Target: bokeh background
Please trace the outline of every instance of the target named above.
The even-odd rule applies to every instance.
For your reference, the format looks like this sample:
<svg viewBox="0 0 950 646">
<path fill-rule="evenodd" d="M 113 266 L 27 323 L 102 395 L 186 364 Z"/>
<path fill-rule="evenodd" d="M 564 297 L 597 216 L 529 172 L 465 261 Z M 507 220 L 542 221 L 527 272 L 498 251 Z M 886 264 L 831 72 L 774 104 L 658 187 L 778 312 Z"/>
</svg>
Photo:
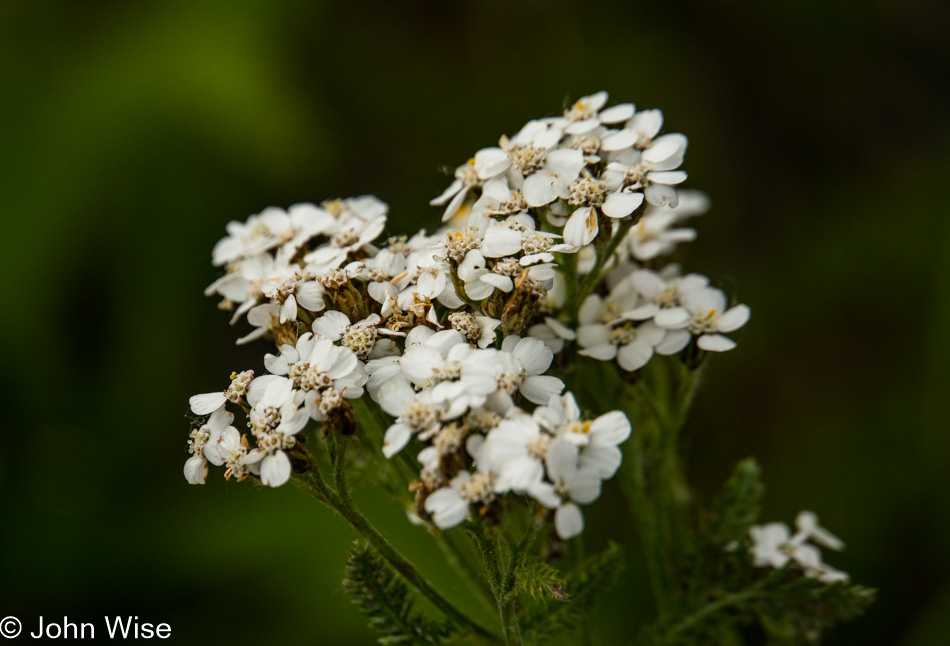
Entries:
<svg viewBox="0 0 950 646">
<path fill-rule="evenodd" d="M 215 389 L 232 369 L 258 366 L 258 349 L 236 351 L 226 317 L 201 291 L 215 278 L 209 251 L 229 219 L 242 219 L 268 206 L 374 192 L 392 205 L 392 232 L 435 226 L 439 213 L 426 204 L 448 181 L 443 172 L 532 117 L 556 113 L 568 99 L 605 88 L 615 100 L 664 109 L 668 129 L 689 134 L 689 185 L 710 192 L 714 204 L 686 258 L 689 267 L 707 273 L 754 309 L 737 351 L 715 359 L 689 425 L 691 474 L 700 496 L 710 496 L 737 459 L 757 454 L 769 485 L 765 518 L 790 522 L 799 508 L 812 508 L 850 547 L 831 562 L 882 592 L 868 616 L 835 632 L 827 643 L 916 646 L 950 643 L 950 429 L 946 405 L 950 383 L 950 89 L 950 6 L 936 0 L 879 0 L 861 3 L 700 0 L 672 3 L 456 2 L 31 2 L 0 2 L 0 253 L 3 422 L 1 474 L 0 615 L 86 619 L 125 613 L 171 624 L 176 643 L 371 644 L 372 635 L 338 586 L 351 531 L 292 487 L 276 491 L 224 483 L 215 472 L 206 488 L 187 487 L 180 470 L 186 455 L 188 395 Z M 604 645 L 629 641 L 630 619 L 650 613 L 639 558 L 631 547 L 629 576 L 598 615 Z M 358 499 L 456 600 L 465 595 L 444 573 L 427 537 L 369 490 Z M 591 511 L 589 542 L 594 547 L 613 535 L 630 541 L 632 527 L 617 523 L 612 493 Z"/>
</svg>

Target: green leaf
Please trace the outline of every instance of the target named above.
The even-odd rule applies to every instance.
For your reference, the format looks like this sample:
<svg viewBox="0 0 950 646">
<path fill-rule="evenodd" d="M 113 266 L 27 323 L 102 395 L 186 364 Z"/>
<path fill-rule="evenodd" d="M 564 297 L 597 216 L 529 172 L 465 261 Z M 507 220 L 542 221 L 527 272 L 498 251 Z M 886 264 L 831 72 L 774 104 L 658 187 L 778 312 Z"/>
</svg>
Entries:
<svg viewBox="0 0 950 646">
<path fill-rule="evenodd" d="M 369 626 L 381 635 L 377 641 L 381 644 L 440 644 L 453 634 L 451 627 L 446 624 L 433 621 L 414 609 L 415 597 L 401 577 L 391 569 L 379 555 L 364 542 L 358 540 L 346 559 L 344 589 L 351 595 L 353 602 L 369 620 Z"/>
<path fill-rule="evenodd" d="M 754 458 L 748 458 L 738 464 L 724 486 L 719 496 L 713 503 L 709 535 L 714 543 L 722 546 L 735 541 L 742 542 L 747 541 L 749 528 L 759 517 L 764 489 L 761 479 L 761 471 Z"/>
<path fill-rule="evenodd" d="M 849 621 L 863 614 L 875 600 L 876 590 L 861 586 L 853 586 L 843 583 L 826 585 L 807 579 L 800 579 L 794 583 L 772 590 L 766 590 L 749 601 L 746 610 L 756 614 L 765 631 L 781 643 L 796 644 L 816 643 L 826 632 L 837 624 Z"/>
<path fill-rule="evenodd" d="M 556 605 L 536 603 L 531 605 L 522 612 L 520 618 L 525 644 L 538 644 L 566 630 L 570 630 L 578 626 L 584 618 L 589 616 L 598 601 L 616 585 L 623 569 L 623 552 L 617 544 L 611 542 L 606 550 L 585 560 L 579 568 L 566 577 L 564 584 L 567 601 Z"/>
<path fill-rule="evenodd" d="M 565 589 L 566 585 L 557 569 L 535 556 L 531 556 L 518 568 L 515 574 L 515 592 L 529 594 L 533 599 L 544 600 L 549 598 L 559 601 L 566 601 Z"/>
</svg>

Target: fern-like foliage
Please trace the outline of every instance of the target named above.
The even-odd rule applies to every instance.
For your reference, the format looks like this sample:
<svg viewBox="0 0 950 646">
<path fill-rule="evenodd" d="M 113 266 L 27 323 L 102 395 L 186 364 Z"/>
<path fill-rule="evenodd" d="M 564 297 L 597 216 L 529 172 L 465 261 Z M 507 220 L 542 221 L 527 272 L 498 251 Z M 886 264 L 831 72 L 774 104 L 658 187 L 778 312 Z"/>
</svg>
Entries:
<svg viewBox="0 0 950 646">
<path fill-rule="evenodd" d="M 352 598 L 353 602 L 368 619 L 370 627 L 380 634 L 378 642 L 385 645 L 398 644 L 441 644 L 454 633 L 448 624 L 435 622 L 416 610 L 414 596 L 400 576 L 389 567 L 377 553 L 365 543 L 357 541 L 347 558 L 343 586 Z"/>
<path fill-rule="evenodd" d="M 638 646 L 683 646 L 699 644 L 747 644 L 749 634 L 758 636 L 753 641 L 793 646 L 818 643 L 823 635 L 835 625 L 859 616 L 874 600 L 875 590 L 841 583 L 826 585 L 808 577 L 799 569 L 792 567 L 779 571 L 754 567 L 749 552 L 749 527 L 759 521 L 763 490 L 759 467 L 752 458 L 739 463 L 710 507 L 703 513 L 696 541 L 681 566 L 682 586 L 676 616 L 642 630 L 637 641 Z"/>
<path fill-rule="evenodd" d="M 775 642 L 783 644 L 809 644 L 818 642 L 821 636 L 837 624 L 849 621 L 863 614 L 876 598 L 876 591 L 863 586 L 853 586 L 843 583 L 825 585 L 809 580 L 800 580 L 794 584 L 766 591 L 749 602 L 747 610 L 756 615 L 761 625 Z"/>
<path fill-rule="evenodd" d="M 589 615 L 598 601 L 616 585 L 619 580 L 624 565 L 622 552 L 618 544 L 612 543 L 603 552 L 590 556 L 574 571 L 564 579 L 562 601 L 530 604 L 522 612 L 520 618 L 525 644 L 540 644 L 564 631 L 578 627 L 583 619 Z"/>
<path fill-rule="evenodd" d="M 526 559 L 516 573 L 515 592 L 528 594 L 532 599 L 542 601 L 549 599 L 560 601 L 566 600 L 567 596 L 565 592 L 566 582 L 562 579 L 559 570 L 535 556 Z"/>
<path fill-rule="evenodd" d="M 761 470 L 754 458 L 748 458 L 737 465 L 712 506 L 710 523 L 708 535 L 713 543 L 726 545 L 734 541 L 741 542 L 747 539 L 749 527 L 759 519 L 764 488 L 761 478 Z"/>
</svg>

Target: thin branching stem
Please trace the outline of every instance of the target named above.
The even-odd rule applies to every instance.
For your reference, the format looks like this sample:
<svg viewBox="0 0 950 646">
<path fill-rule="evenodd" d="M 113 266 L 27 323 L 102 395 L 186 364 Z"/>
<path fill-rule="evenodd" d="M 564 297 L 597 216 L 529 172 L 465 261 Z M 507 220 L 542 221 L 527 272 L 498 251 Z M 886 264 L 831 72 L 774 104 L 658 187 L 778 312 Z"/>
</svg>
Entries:
<svg viewBox="0 0 950 646">
<path fill-rule="evenodd" d="M 441 595 L 423 575 L 383 537 L 375 527 L 358 511 L 348 494 L 342 495 L 328 486 L 316 466 L 309 473 L 293 477 L 295 485 L 332 509 L 347 521 L 387 562 L 390 566 L 453 623 L 488 641 L 498 641 L 496 636 L 463 613 Z M 345 485 L 345 477 L 337 479 L 337 483 Z"/>
<path fill-rule="evenodd" d="M 517 596 L 515 590 L 515 570 L 518 559 L 514 553 L 509 555 L 508 564 L 504 563 L 499 544 L 499 539 L 488 536 L 479 522 L 468 522 L 467 527 L 481 554 L 483 562 L 496 603 L 505 643 L 508 646 L 523 646 L 523 641 L 517 615 Z"/>
<path fill-rule="evenodd" d="M 573 315 L 575 316 L 580 306 L 602 277 L 601 272 L 635 222 L 633 216 L 622 219 L 613 235 L 601 246 L 596 246 L 596 261 L 594 266 L 584 279 L 571 302 Z"/>
</svg>

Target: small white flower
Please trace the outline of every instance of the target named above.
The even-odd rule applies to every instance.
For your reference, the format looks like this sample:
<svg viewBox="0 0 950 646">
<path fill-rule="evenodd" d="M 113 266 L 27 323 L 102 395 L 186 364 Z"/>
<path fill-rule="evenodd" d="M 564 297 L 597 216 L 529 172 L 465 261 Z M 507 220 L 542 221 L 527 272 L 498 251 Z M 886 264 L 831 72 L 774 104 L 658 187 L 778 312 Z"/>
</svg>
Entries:
<svg viewBox="0 0 950 646">
<path fill-rule="evenodd" d="M 241 462 L 253 472 L 259 473 L 263 484 L 274 487 L 280 486 L 290 480 L 291 468 L 289 459 L 284 451 L 293 447 L 296 442 L 294 435 L 304 429 L 309 417 L 303 405 L 304 392 L 293 389 L 293 382 L 289 379 L 274 375 L 267 375 L 254 379 L 248 389 L 248 401 L 251 405 L 249 416 L 249 426 L 258 446 L 245 455 Z"/>
<path fill-rule="evenodd" d="M 603 176 L 609 190 L 623 192 L 642 192 L 647 202 L 655 206 L 676 206 L 678 202 L 676 191 L 672 187 L 685 181 L 687 176 L 685 171 L 677 170 L 682 163 L 688 143 L 686 137 L 681 134 L 668 134 L 657 138 L 642 152 L 632 148 L 626 150 L 619 154 L 617 159 L 606 166 Z"/>
<path fill-rule="evenodd" d="M 542 504 L 548 507 L 556 507 L 555 518 L 555 528 L 559 536 L 566 540 L 578 535 L 583 531 L 584 525 L 583 515 L 578 504 L 589 504 L 600 497 L 601 489 L 601 480 L 596 471 L 579 465 L 579 451 L 577 446 L 567 440 L 559 438 L 551 441 L 545 460 L 547 477 L 551 481 L 536 484 L 528 492 Z"/>
<path fill-rule="evenodd" d="M 678 220 L 676 213 L 672 210 L 663 209 L 646 213 L 630 230 L 623 242 L 622 249 L 635 259 L 642 262 L 648 261 L 660 256 L 672 253 L 678 244 L 694 240 L 696 236 L 696 230 L 688 228 L 673 228 Z"/>
<path fill-rule="evenodd" d="M 340 267 L 350 254 L 359 250 L 370 251 L 371 243 L 381 235 L 386 226 L 387 219 L 385 215 L 380 215 L 368 223 L 356 217 L 338 221 L 336 230 L 332 231 L 332 239 L 304 256 L 304 260 L 307 264 L 305 270 L 309 275 L 319 275 Z"/>
<path fill-rule="evenodd" d="M 682 350 L 689 342 L 691 335 L 685 328 L 691 317 L 690 313 L 681 303 L 684 294 L 707 287 L 709 279 L 698 274 L 691 274 L 680 277 L 674 276 L 667 279 L 651 270 L 636 270 L 630 276 L 630 280 L 645 302 L 630 313 L 631 317 L 639 320 L 651 318 L 656 325 L 667 330 L 666 334 L 662 342 L 655 347 L 656 352 L 664 355 L 673 354 Z"/>
<path fill-rule="evenodd" d="M 321 399 L 307 398 L 307 405 L 313 418 L 322 421 L 320 413 L 324 415 L 332 408 L 331 402 L 339 403 L 334 394 L 347 398 L 356 398 L 361 396 L 368 377 L 364 367 L 350 348 L 335 345 L 330 339 L 306 333 L 297 338 L 296 347 L 288 344 L 281 346 L 279 355 L 266 354 L 264 359 L 265 367 L 274 375 L 287 376 L 294 387 L 306 392 L 318 390 Z M 330 398 L 324 403 L 325 396 Z"/>
<path fill-rule="evenodd" d="M 463 369 L 467 372 L 480 375 L 490 375 L 497 387 L 490 400 L 495 409 L 501 412 L 508 411 L 513 405 L 512 396 L 517 390 L 529 401 L 536 404 L 546 403 L 553 396 L 558 395 L 564 390 L 564 383 L 558 378 L 543 374 L 549 368 L 553 358 L 553 352 L 540 339 L 528 337 L 522 338 L 516 335 L 509 335 L 504 339 L 500 353 L 489 348 L 466 360 Z"/>
<path fill-rule="evenodd" d="M 651 358 L 656 347 L 664 341 L 665 331 L 649 321 L 637 325 L 631 316 L 637 306 L 637 294 L 630 282 L 626 281 L 613 289 L 606 301 L 598 295 L 591 295 L 586 299 L 579 312 L 579 326 L 577 330 L 577 341 L 581 347 L 580 354 L 604 361 L 616 360 L 624 370 L 632 372 L 644 366 Z"/>
<path fill-rule="evenodd" d="M 440 206 L 447 203 L 442 219 L 443 223 L 449 221 L 459 210 L 471 190 L 481 185 L 487 180 L 502 174 L 508 169 L 510 163 L 507 153 L 499 148 L 486 148 L 477 152 L 474 157 L 464 164 L 456 169 L 454 181 L 445 189 L 441 195 L 430 201 L 430 206 Z"/>
<path fill-rule="evenodd" d="M 226 226 L 228 235 L 216 244 L 212 253 L 214 265 L 219 266 L 262 253 L 280 245 L 281 249 L 278 253 L 278 262 L 288 262 L 300 246 L 313 237 L 327 231 L 333 224 L 333 216 L 312 204 L 296 204 L 287 211 L 274 207 L 269 207 L 257 215 L 252 216 L 244 223 L 233 221 Z"/>
<path fill-rule="evenodd" d="M 528 207 L 542 207 L 559 198 L 566 199 L 570 196 L 570 187 L 577 178 L 586 163 L 582 151 L 568 148 L 555 150 L 548 153 L 541 169 L 525 179 L 521 189 Z"/>
<path fill-rule="evenodd" d="M 635 113 L 635 106 L 629 103 L 617 105 L 602 111 L 601 110 L 606 103 L 608 98 L 607 92 L 602 91 L 592 95 L 584 96 L 576 102 L 563 114 L 568 123 L 564 130 L 567 134 L 576 135 L 582 135 L 592 131 L 602 124 L 613 124 L 623 122 L 632 118 Z"/>
<path fill-rule="evenodd" d="M 546 317 L 543 323 L 536 324 L 528 328 L 527 332 L 527 336 L 541 339 L 555 354 L 560 353 L 563 349 L 566 341 L 572 341 L 576 339 L 576 333 L 556 319 L 552 317 Z"/>
<path fill-rule="evenodd" d="M 572 393 L 566 393 L 559 397 L 552 397 L 548 404 L 535 409 L 533 417 L 539 424 L 555 436 L 579 447 L 579 467 L 595 472 L 600 478 L 607 479 L 614 476 L 622 461 L 622 455 L 618 446 L 629 438 L 631 431 L 630 423 L 625 414 L 620 411 L 612 411 L 599 416 L 592 421 L 582 420 L 578 405 Z"/>
<path fill-rule="evenodd" d="M 183 471 L 184 476 L 189 484 L 205 484 L 207 476 L 209 471 L 208 462 L 202 455 L 194 455 L 186 460 Z"/>
<path fill-rule="evenodd" d="M 800 535 L 823 546 L 836 551 L 842 551 L 845 546 L 843 541 L 819 525 L 819 519 L 815 513 L 808 511 L 801 511 L 796 519 L 796 525 Z"/>
<path fill-rule="evenodd" d="M 823 528 L 819 526 L 817 516 L 811 512 L 804 511 L 797 516 L 796 523 L 799 531 L 793 536 L 785 523 L 770 523 L 763 526 L 750 526 L 749 534 L 752 541 L 751 550 L 755 567 L 764 567 L 783 568 L 792 560 L 802 568 L 807 576 L 828 584 L 846 581 L 850 578 L 847 574 L 824 563 L 819 549 L 807 541 L 812 540 L 831 549 L 838 550 L 843 549 L 844 545 L 842 541 Z"/>
<path fill-rule="evenodd" d="M 714 288 L 706 287 L 683 293 L 680 298 L 682 306 L 689 314 L 689 320 L 679 327 L 685 327 L 694 335 L 699 337 L 697 341 L 698 347 L 706 351 L 719 352 L 733 349 L 736 343 L 722 334 L 735 331 L 745 325 L 750 316 L 750 309 L 745 305 L 737 305 L 726 310 L 726 297 L 722 291 Z"/>
<path fill-rule="evenodd" d="M 615 152 L 634 147 L 642 150 L 649 147 L 656 136 L 661 130 L 663 122 L 662 112 L 656 109 L 637 111 L 626 123 L 623 129 L 611 131 L 610 135 L 604 137 L 601 148 L 607 152 Z"/>
<path fill-rule="evenodd" d="M 470 504 L 484 504 L 492 501 L 495 497 L 492 485 L 492 478 L 490 474 L 480 471 L 473 473 L 462 471 L 450 481 L 449 485 L 434 492 L 427 497 L 424 505 L 427 512 L 431 515 L 436 526 L 442 529 L 447 529 L 458 525 L 467 517 Z"/>
</svg>

